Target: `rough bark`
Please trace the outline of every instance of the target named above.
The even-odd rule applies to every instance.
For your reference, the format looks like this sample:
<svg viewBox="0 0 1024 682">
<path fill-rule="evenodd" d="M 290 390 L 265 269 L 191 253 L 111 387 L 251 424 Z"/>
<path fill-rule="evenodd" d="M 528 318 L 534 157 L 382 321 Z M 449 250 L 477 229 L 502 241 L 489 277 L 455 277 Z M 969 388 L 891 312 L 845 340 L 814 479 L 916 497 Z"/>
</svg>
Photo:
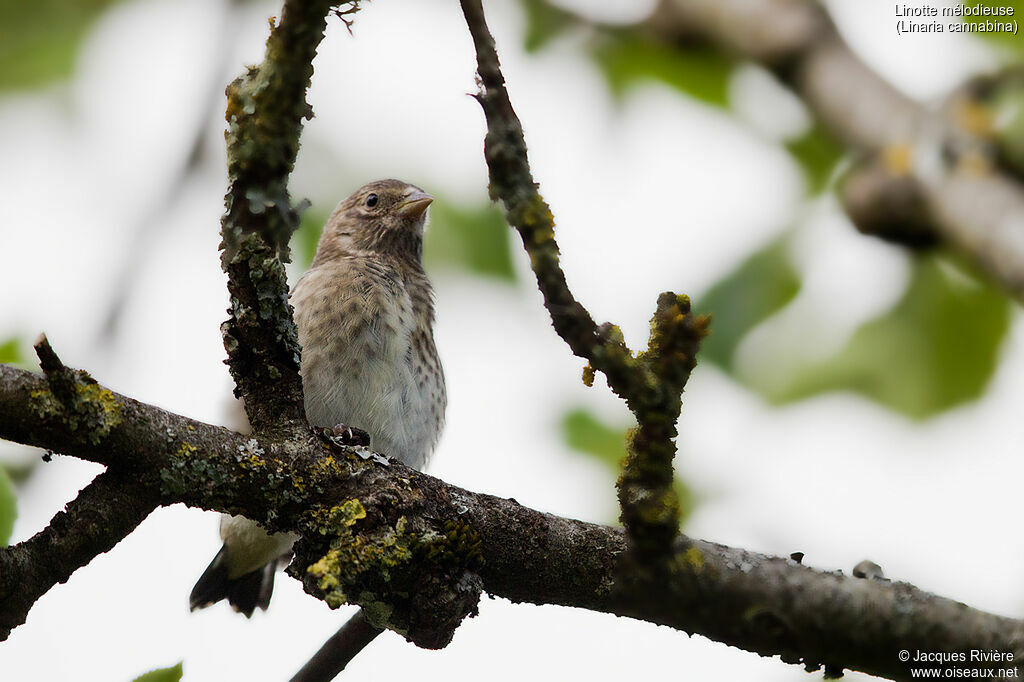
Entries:
<svg viewBox="0 0 1024 682">
<path fill-rule="evenodd" d="M 478 589 L 519 602 L 573 606 L 656 622 L 790 662 L 848 668 L 897 679 L 908 678 L 908 667 L 897 659 L 899 649 L 933 651 L 1000 650 L 1024 659 L 1024 623 L 983 612 L 899 582 L 860 579 L 806 567 L 790 559 L 772 557 L 680 536 L 675 540 L 671 578 L 659 585 L 622 579 L 619 563 L 628 546 L 623 530 L 542 513 L 507 499 L 470 492 L 393 462 L 386 466 L 364 458 L 365 451 L 328 449 L 324 444 L 251 438 L 147 405 L 98 387 L 98 398 L 117 419 L 102 432 L 71 423 L 65 410 L 51 402 L 52 394 L 43 376 L 0 365 L 0 437 L 102 463 L 114 472 L 130 471 L 131 508 L 102 530 L 102 544 L 83 537 L 86 553 L 66 553 L 62 516 L 33 539 L 0 551 L 0 613 L 4 614 L 3 636 L 24 619 L 29 604 L 22 583 L 26 571 L 35 574 L 32 593 L 42 593 L 132 530 L 153 506 L 180 502 L 205 509 L 245 514 L 274 530 L 295 530 L 305 535 L 289 572 L 302 580 L 308 592 L 336 606 L 341 593 L 349 594 L 371 614 L 392 613 L 387 624 L 422 646 L 442 646 L 471 607 Z M 117 478 L 105 474 L 69 506 L 68 519 L 94 504 L 89 500 Z M 331 551 L 359 557 L 355 565 L 328 568 Z"/>
</svg>

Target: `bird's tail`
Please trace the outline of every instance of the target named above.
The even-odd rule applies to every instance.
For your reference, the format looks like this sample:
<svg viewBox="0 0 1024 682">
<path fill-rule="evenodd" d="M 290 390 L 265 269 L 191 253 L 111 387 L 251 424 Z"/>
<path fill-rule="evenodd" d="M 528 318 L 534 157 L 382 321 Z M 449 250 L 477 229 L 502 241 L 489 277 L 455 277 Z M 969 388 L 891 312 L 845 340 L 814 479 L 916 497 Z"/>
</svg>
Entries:
<svg viewBox="0 0 1024 682">
<path fill-rule="evenodd" d="M 226 556 L 226 548 L 222 547 L 214 559 L 198 580 L 190 595 L 190 609 L 194 610 L 204 608 L 226 598 L 235 611 L 250 617 L 257 606 L 266 611 L 273 591 L 274 577 L 278 561 L 276 559 L 256 570 L 233 579 L 229 578 L 229 574 Z"/>
</svg>

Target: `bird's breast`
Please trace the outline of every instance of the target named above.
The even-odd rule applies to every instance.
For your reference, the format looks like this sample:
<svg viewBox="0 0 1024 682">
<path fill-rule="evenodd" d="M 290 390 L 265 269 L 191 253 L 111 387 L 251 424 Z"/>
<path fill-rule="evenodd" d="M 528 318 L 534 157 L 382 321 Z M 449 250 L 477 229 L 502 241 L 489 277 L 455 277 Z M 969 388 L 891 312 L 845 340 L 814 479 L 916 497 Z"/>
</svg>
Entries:
<svg viewBox="0 0 1024 682">
<path fill-rule="evenodd" d="M 416 467 L 422 467 L 436 442 L 441 427 L 445 402 L 443 378 L 432 336 L 432 312 L 416 305 L 419 295 L 386 269 L 363 267 L 318 268 L 307 273 L 296 286 L 292 297 L 302 350 L 302 373 L 307 417 L 312 425 L 327 426 L 342 424 L 362 428 L 371 435 L 371 447 Z"/>
</svg>

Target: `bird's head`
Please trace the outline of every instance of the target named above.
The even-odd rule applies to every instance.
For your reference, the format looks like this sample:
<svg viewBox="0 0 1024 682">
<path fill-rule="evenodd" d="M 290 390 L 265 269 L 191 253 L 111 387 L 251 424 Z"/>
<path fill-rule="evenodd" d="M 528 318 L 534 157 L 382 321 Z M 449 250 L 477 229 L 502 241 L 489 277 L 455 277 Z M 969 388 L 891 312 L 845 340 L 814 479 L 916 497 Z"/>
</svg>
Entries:
<svg viewBox="0 0 1024 682">
<path fill-rule="evenodd" d="M 392 256 L 418 264 L 421 258 L 422 242 L 428 207 L 433 200 L 432 196 L 415 186 L 398 180 L 388 179 L 366 184 L 340 203 L 327 221 L 319 243 L 313 265 L 344 254 L 371 254 Z"/>
</svg>

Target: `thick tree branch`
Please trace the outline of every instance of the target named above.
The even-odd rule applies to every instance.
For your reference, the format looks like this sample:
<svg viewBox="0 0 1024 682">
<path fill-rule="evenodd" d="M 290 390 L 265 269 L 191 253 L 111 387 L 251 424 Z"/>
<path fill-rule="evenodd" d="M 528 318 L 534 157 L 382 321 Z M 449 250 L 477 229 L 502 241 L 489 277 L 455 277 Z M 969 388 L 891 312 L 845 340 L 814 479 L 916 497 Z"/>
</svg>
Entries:
<svg viewBox="0 0 1024 682">
<path fill-rule="evenodd" d="M 899 679 L 910 676 L 897 650 L 964 651 L 975 648 L 1013 653 L 1016 664 L 1024 660 L 1024 623 L 981 612 L 904 584 L 815 571 L 800 564 L 675 535 L 672 501 L 661 494 L 670 477 L 675 419 L 705 321 L 691 315 L 687 298 L 665 293 L 659 298 L 647 351 L 633 355 L 614 326 L 596 324 L 567 288 L 558 260 L 552 218 L 530 175 L 521 128 L 510 104 L 478 0 L 462 0 L 476 46 L 483 90 L 479 97 L 489 123 L 486 150 L 492 189 L 523 239 L 556 330 L 625 399 L 638 419 L 620 489 L 628 532 L 544 514 L 507 500 L 463 490 L 394 462 L 378 465 L 365 449 L 339 448 L 310 439 L 303 417 L 297 351 L 281 263 L 297 215 L 284 185 L 295 157 L 312 61 L 330 4 L 319 0 L 287 0 L 281 24 L 272 31 L 265 61 L 229 87 L 229 191 L 222 235 L 233 308 L 224 330 L 231 368 L 256 431 L 252 438 L 176 415 L 113 393 L 83 373 L 64 368 L 45 342 L 39 346 L 46 377 L 0 365 L 0 437 L 105 464 L 108 468 L 36 537 L 0 551 L 0 635 L 22 622 L 32 602 L 129 532 L 156 506 L 179 503 L 247 516 L 273 531 L 290 530 L 301 534 L 289 573 L 330 606 L 356 602 L 364 608 L 368 626 L 396 629 L 421 647 L 444 647 L 463 618 L 474 613 L 482 589 L 516 601 L 573 606 L 648 620 L 811 667 L 850 668 Z M 644 558 L 657 558 L 659 581 L 621 569 L 642 567 Z"/>
<path fill-rule="evenodd" d="M 478 573 L 487 592 L 516 601 L 572 606 L 648 620 L 790 662 L 827 663 L 887 677 L 907 678 L 909 669 L 895 656 L 899 650 L 966 651 L 975 648 L 1013 652 L 1018 663 L 1024 660 L 1024 624 L 920 591 L 905 583 L 861 579 L 814 570 L 795 562 L 686 538 L 676 539 L 673 560 L 678 569 L 660 586 L 620 583 L 618 565 L 627 543 L 621 530 L 540 513 L 506 499 L 469 492 L 393 462 L 388 466 L 374 464 L 353 450 L 329 451 L 317 443 L 287 465 L 281 458 L 288 447 L 269 439 L 252 439 L 99 389 L 116 408 L 120 419 L 97 443 L 50 404 L 45 378 L 0 364 L 0 437 L 107 464 L 115 472 L 131 471 L 131 483 L 115 492 L 104 488 L 116 479 L 107 473 L 90 487 L 101 500 L 124 500 L 124 491 L 133 490 L 126 519 L 108 519 L 116 528 L 109 545 L 137 524 L 153 504 L 183 503 L 214 510 L 245 514 L 275 530 L 296 530 L 306 535 L 288 572 L 302 579 L 308 591 L 334 605 L 344 593 L 366 608 L 371 619 L 392 613 L 389 624 L 420 645 L 441 646 L 467 610 L 463 598 Z M 26 600 L 20 589 L 23 571 L 42 572 L 33 592 L 44 590 L 69 576 L 88 556 L 67 557 L 62 544 L 37 544 L 34 539 L 0 551 L 0 613 L 7 613 Z M 357 563 L 331 568 L 331 557 L 342 559 L 355 554 Z M 67 542 L 77 542 L 78 526 L 68 526 Z M 26 552 L 31 552 L 31 564 L 19 564 Z"/>
<path fill-rule="evenodd" d="M 645 26 L 652 32 L 672 40 L 689 41 L 698 36 L 736 55 L 762 63 L 791 85 L 828 130 L 861 153 L 881 155 L 889 176 L 882 181 L 862 178 L 852 183 L 842 197 L 852 218 L 863 231 L 918 246 L 936 239 L 965 254 L 1017 299 L 1024 298 L 1024 239 L 1020 239 L 1024 200 L 1024 188 L 1014 175 L 994 165 L 984 149 L 992 144 L 971 123 L 978 108 L 966 89 L 955 94 L 942 111 L 932 111 L 910 99 L 879 77 L 847 46 L 821 6 L 810 0 L 663 0 Z M 906 234 L 897 233 L 898 226 L 888 217 L 881 226 L 870 219 L 888 215 L 887 209 L 895 203 L 901 209 L 914 211 Z M 885 191 L 866 191 L 884 185 L 886 180 L 897 182 Z M 907 197 L 893 197 L 894 186 L 907 190 Z M 932 234 L 931 240 L 922 235 L 922 225 Z M 877 169 L 879 162 L 869 160 L 868 165 Z"/>
<path fill-rule="evenodd" d="M 488 127 L 484 146 L 489 172 L 491 197 L 503 203 L 507 219 L 520 235 L 556 331 L 576 355 L 589 361 L 587 372 L 602 371 L 614 393 L 623 398 L 639 422 L 628 442 L 628 452 L 618 486 L 623 521 L 637 556 L 635 566 L 663 567 L 679 527 L 679 500 L 673 487 L 676 426 L 681 406 L 680 394 L 693 367 L 700 338 L 706 333 L 707 320 L 691 314 L 689 298 L 666 292 L 659 299 L 648 352 L 635 355 L 626 347 L 620 330 L 612 324 L 596 325 L 588 311 L 573 297 L 561 268 L 552 212 L 540 194 L 530 171 L 527 149 L 521 125 L 508 96 L 493 39 L 486 24 L 480 0 L 460 0 L 475 45 L 480 86 L 477 98 L 483 109 Z"/>
</svg>

